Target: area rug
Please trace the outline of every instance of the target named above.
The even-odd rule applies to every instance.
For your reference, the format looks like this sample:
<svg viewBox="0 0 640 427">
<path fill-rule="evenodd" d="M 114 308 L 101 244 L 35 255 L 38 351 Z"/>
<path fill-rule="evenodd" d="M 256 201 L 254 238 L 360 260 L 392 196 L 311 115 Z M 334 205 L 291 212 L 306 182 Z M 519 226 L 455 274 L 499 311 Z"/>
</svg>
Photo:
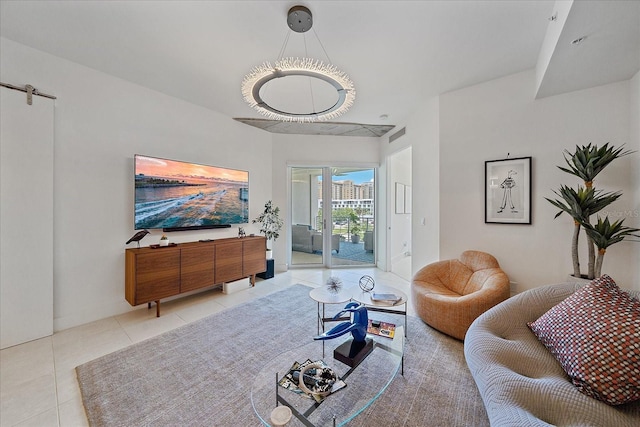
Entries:
<svg viewBox="0 0 640 427">
<path fill-rule="evenodd" d="M 287 289 L 227 310 L 76 367 L 77 376 L 87 416 L 92 426 L 260 426 L 261 422 L 253 412 L 250 395 L 252 373 L 258 372 L 264 362 L 312 337 L 316 332 L 316 304 L 309 296 L 310 287 L 295 285 Z M 405 353 L 404 376 L 398 374 L 384 393 L 375 403 L 347 425 L 356 426 L 488 426 L 489 422 L 480 396 L 464 360 L 463 344 L 432 329 L 415 317 L 409 317 Z M 390 315 L 386 320 L 402 323 L 398 316 Z"/>
<path fill-rule="evenodd" d="M 334 251 L 332 255 L 337 258 L 350 260 L 370 264 L 374 263 L 374 252 L 365 251 L 363 242 L 355 244 L 349 241 L 340 241 L 340 251 L 336 253 Z"/>
</svg>

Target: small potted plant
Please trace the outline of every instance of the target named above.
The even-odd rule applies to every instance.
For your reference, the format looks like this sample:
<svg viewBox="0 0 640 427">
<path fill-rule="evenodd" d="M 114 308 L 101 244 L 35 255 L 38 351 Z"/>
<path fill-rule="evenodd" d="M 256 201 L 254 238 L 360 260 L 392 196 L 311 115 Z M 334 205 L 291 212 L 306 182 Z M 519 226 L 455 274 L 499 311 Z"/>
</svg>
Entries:
<svg viewBox="0 0 640 427">
<path fill-rule="evenodd" d="M 164 234 L 163 234 L 159 242 L 159 246 L 167 246 L 169 245 L 169 241 L 168 237 Z"/>
<path fill-rule="evenodd" d="M 272 258 L 272 249 L 270 243 L 273 239 L 274 242 L 279 236 L 280 231 L 283 225 L 283 221 L 279 216 L 279 207 L 274 207 L 270 199 L 264 206 L 264 211 L 255 219 L 251 223 L 261 223 L 260 232 L 264 234 L 267 239 L 267 251 L 266 255 L 268 260 Z"/>
<path fill-rule="evenodd" d="M 359 243 L 361 230 L 360 226 L 356 224 L 351 229 L 351 239 L 352 243 L 356 244 Z"/>
<path fill-rule="evenodd" d="M 360 220 L 358 216 L 355 211 L 351 210 L 348 214 L 348 218 L 351 225 L 350 229 L 351 239 L 352 243 L 357 244 L 360 240 L 360 235 L 361 229 L 359 223 Z"/>
</svg>

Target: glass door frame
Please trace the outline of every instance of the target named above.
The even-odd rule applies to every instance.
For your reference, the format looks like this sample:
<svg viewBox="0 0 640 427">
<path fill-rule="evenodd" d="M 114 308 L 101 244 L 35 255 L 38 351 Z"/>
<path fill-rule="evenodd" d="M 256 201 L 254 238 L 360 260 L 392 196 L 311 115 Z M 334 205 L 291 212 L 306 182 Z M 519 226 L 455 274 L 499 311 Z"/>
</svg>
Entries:
<svg viewBox="0 0 640 427">
<path fill-rule="evenodd" d="M 331 248 L 332 243 L 333 225 L 333 206 L 332 189 L 333 175 L 332 171 L 337 168 L 372 169 L 374 178 L 374 186 L 375 190 L 374 195 L 373 211 L 374 221 L 376 220 L 378 211 L 379 165 L 370 163 L 332 162 L 328 165 L 325 163 L 296 163 L 287 163 L 287 203 L 289 207 L 285 225 L 291 233 L 293 222 L 293 205 L 292 170 L 295 168 L 313 168 L 322 169 L 322 227 L 321 229 L 323 238 L 322 263 L 296 264 L 292 264 L 292 240 L 290 235 L 287 244 L 287 261 L 290 268 L 301 268 L 318 267 L 320 266 L 333 269 L 342 268 L 376 267 L 376 256 L 371 264 L 345 265 L 334 265 L 332 262 L 332 251 L 325 248 Z M 376 253 L 377 231 L 374 225 L 374 254 Z M 325 199 L 331 203 L 324 203 Z"/>
</svg>

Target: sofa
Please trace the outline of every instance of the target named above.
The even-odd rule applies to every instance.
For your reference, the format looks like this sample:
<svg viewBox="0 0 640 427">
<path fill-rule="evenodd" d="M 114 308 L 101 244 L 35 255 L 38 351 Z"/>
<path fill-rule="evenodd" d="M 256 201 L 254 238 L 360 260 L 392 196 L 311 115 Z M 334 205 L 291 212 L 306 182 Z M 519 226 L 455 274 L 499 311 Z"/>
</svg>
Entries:
<svg viewBox="0 0 640 427">
<path fill-rule="evenodd" d="M 315 232 L 312 237 L 312 248 L 313 252 L 319 252 L 323 250 L 323 233 Z M 340 248 L 340 235 L 334 234 L 331 237 L 331 251 L 335 250 L 339 254 Z"/>
<path fill-rule="evenodd" d="M 533 322 L 585 284 L 563 283 L 528 290 L 505 301 L 482 314 L 472 323 L 465 337 L 464 352 L 468 366 L 482 397 L 492 427 L 557 426 L 596 426 L 635 427 L 640 426 L 640 401 L 612 406 L 581 393 L 571 382 L 558 361 L 527 326 L 527 322 Z M 638 299 L 639 291 L 627 291 Z"/>
<path fill-rule="evenodd" d="M 364 239 L 364 250 L 368 252 L 373 252 L 374 250 L 374 235 L 373 231 L 365 231 L 363 241 Z"/>
<path fill-rule="evenodd" d="M 462 253 L 458 259 L 445 260 L 432 263 L 422 268 L 413 276 L 411 284 L 412 300 L 417 313 L 422 320 L 435 329 L 463 341 L 468 328 L 476 318 L 490 308 L 510 297 L 510 283 L 508 277 L 500 267 L 496 258 L 485 252 L 469 250 Z"/>
<path fill-rule="evenodd" d="M 313 251 L 313 236 L 314 232 L 309 225 L 294 224 L 292 227 L 292 250 L 294 251 L 312 253 Z"/>
<path fill-rule="evenodd" d="M 309 225 L 295 224 L 292 227 L 292 250 L 300 252 L 313 253 L 322 251 L 323 247 L 323 234 L 313 229 Z M 340 247 L 340 235 L 332 235 L 331 244 L 331 249 L 339 253 Z"/>
</svg>

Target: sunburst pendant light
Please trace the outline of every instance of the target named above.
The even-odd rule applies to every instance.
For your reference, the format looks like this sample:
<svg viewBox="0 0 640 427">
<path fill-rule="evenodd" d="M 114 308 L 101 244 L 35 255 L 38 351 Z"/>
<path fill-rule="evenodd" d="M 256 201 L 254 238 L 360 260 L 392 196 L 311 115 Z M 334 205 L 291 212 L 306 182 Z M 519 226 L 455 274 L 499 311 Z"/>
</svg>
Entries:
<svg viewBox="0 0 640 427">
<path fill-rule="evenodd" d="M 270 119 L 286 121 L 307 122 L 331 120 L 345 113 L 353 104 L 356 93 L 354 85 L 348 75 L 330 63 L 326 64 L 320 60 L 310 58 L 286 57 L 280 56 L 273 65 L 269 62 L 265 62 L 261 65 L 253 68 L 245 77 L 242 83 L 242 93 L 245 101 L 263 115 Z M 313 105 L 313 111 L 300 113 L 283 111 L 268 104 L 261 95 L 261 89 L 272 80 L 293 76 L 305 76 L 311 79 L 319 79 L 331 85 L 337 92 L 337 101 L 332 105 L 319 111 Z M 312 15 L 309 9 L 303 6 L 294 6 L 289 10 L 287 20 L 288 25 L 291 30 L 298 33 L 304 33 L 311 29 L 313 22 Z M 288 33 L 281 53 L 285 52 L 290 33 Z M 310 96 L 313 101 L 313 93 L 311 92 Z M 324 49 L 318 37 L 319 44 Z M 324 52 L 328 59 L 328 55 Z"/>
</svg>

